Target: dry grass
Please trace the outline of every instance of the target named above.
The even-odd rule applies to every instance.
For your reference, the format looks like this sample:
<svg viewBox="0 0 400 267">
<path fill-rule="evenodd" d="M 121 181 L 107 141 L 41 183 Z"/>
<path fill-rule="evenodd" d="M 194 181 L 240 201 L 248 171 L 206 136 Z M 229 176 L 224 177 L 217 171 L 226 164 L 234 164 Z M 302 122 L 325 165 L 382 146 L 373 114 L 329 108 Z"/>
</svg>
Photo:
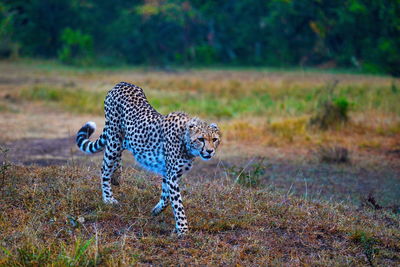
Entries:
<svg viewBox="0 0 400 267">
<path fill-rule="evenodd" d="M 114 84 L 122 80 L 132 82 L 144 88 L 151 103 L 162 113 L 181 110 L 212 120 L 217 120 L 227 127 L 223 131 L 236 142 L 260 141 L 263 145 L 303 143 L 308 145 L 322 139 L 325 134 L 308 128 L 305 123 L 316 114 L 326 100 L 333 98 L 340 102 L 347 101 L 350 106 L 349 124 L 333 130 L 341 135 L 343 128 L 349 128 L 346 135 L 351 132 L 349 137 L 359 140 L 357 146 L 362 147 L 371 137 L 371 133 L 376 137 L 385 136 L 385 141 L 398 138 L 400 131 L 400 94 L 391 88 L 399 81 L 383 77 L 294 71 L 290 72 L 276 71 L 257 71 L 199 70 L 168 72 L 148 71 L 142 69 L 117 69 L 113 70 L 91 69 L 73 69 L 52 63 L 33 61 L 35 62 L 0 63 L 0 112 L 5 115 L 0 119 L 0 125 L 14 127 L 10 123 L 13 117 L 27 117 L 26 122 L 17 126 L 25 128 L 25 124 L 44 113 L 44 118 L 55 111 L 61 113 L 88 114 L 103 115 L 103 97 Z M 333 92 L 328 88 L 332 81 L 340 81 Z M 32 105 L 40 106 L 42 110 L 32 109 Z M 11 132 L 10 136 L 21 136 L 17 132 Z M 53 119 L 50 124 L 58 124 Z M 12 124 L 18 124 L 20 118 Z"/>
<path fill-rule="evenodd" d="M 100 129 L 104 124 L 102 109 L 104 94 L 118 81 L 128 81 L 143 87 L 151 103 L 163 113 L 181 110 L 218 122 L 225 136 L 218 156 L 227 164 L 207 165 L 197 170 L 196 179 L 186 181 L 183 192 L 192 234 L 180 239 L 172 235 L 173 221 L 170 209 L 155 219 L 149 214 L 159 195 L 159 178 L 131 169 L 124 170 L 121 186 L 115 190 L 121 205 L 111 207 L 101 203 L 98 175 L 98 158 L 89 163 L 81 158 L 77 167 L 73 149 L 65 147 L 62 162 L 70 162 L 64 166 L 42 167 L 26 167 L 3 164 L 0 169 L 0 266 L 53 265 L 91 266 L 96 265 L 179 265 L 300 266 L 348 266 L 369 265 L 394 266 L 400 263 L 400 223 L 398 207 L 376 209 L 370 205 L 358 207 L 344 204 L 349 198 L 355 198 L 366 189 L 375 188 L 380 207 L 393 204 L 398 197 L 400 130 L 400 95 L 392 86 L 400 81 L 384 77 L 296 71 L 242 70 L 197 70 L 166 72 L 134 68 L 125 68 L 110 70 L 69 68 L 51 62 L 25 61 L 21 62 L 0 62 L 0 143 L 18 141 L 21 148 L 25 138 L 62 138 L 48 140 L 54 148 L 57 141 L 74 135 L 76 130 L 86 121 L 95 120 Z M 330 98 L 346 100 L 349 104 L 348 122 L 323 131 L 309 127 L 309 121 L 318 111 L 322 103 Z M 320 146 L 330 148 L 340 146 L 351 151 L 351 164 L 330 164 L 313 161 L 315 154 L 308 156 L 307 151 L 316 151 Z M 340 80 L 333 96 L 324 89 L 333 80 Z M 328 151 L 331 157 L 338 158 L 336 152 Z M 331 202 L 321 201 L 331 197 Z"/>
<path fill-rule="evenodd" d="M 321 146 L 317 151 L 316 153 L 318 157 L 318 158 L 321 162 L 330 163 L 349 163 L 350 161 L 349 151 L 346 148 L 338 146 Z"/>
<path fill-rule="evenodd" d="M 100 202 L 98 179 L 89 168 L 67 166 L 42 168 L 12 166 L 2 176 L 0 229 L 2 238 L 0 265 L 69 265 L 90 266 L 98 264 L 114 266 L 133 264 L 156 265 L 234 265 L 255 266 L 260 265 L 323 266 L 366 265 L 370 262 L 375 265 L 394 266 L 400 263 L 399 228 L 400 219 L 398 215 L 381 210 L 359 209 L 341 204 L 311 201 L 291 196 L 279 195 L 264 189 L 248 189 L 235 184 L 233 180 L 221 179 L 201 184 L 188 181 L 183 192 L 191 229 L 191 233 L 186 237 L 179 239 L 171 233 L 173 226 L 171 210 L 166 210 L 160 217 L 152 218 L 149 211 L 157 201 L 159 190 L 159 179 L 131 169 L 123 172 L 123 184 L 115 191 L 121 204 L 117 206 L 106 206 Z"/>
<path fill-rule="evenodd" d="M 222 125 L 227 140 L 233 142 L 260 143 L 267 146 L 302 146 L 319 145 L 326 142 L 335 143 L 347 147 L 348 143 L 353 144 L 351 150 L 377 147 L 368 143 L 372 139 L 385 149 L 400 136 L 400 94 L 391 88 L 399 81 L 384 77 L 322 73 L 294 72 L 198 70 L 173 72 L 147 71 L 143 69 L 118 69 L 114 70 L 84 69 L 72 69 L 48 62 L 0 63 L 0 111 L 3 115 L 0 119 L 0 126 L 10 128 L 1 138 L 23 137 L 30 132 L 35 133 L 35 125 L 59 125 L 40 133 L 28 135 L 38 136 L 43 135 L 48 136 L 56 131 L 79 124 L 75 121 L 76 115 L 91 114 L 101 117 L 103 113 L 103 98 L 107 91 L 116 83 L 122 80 L 132 82 L 144 88 L 151 103 L 162 113 L 181 110 L 212 120 L 216 120 Z M 337 127 L 325 133 L 308 127 L 308 121 L 322 108 L 321 104 L 332 98 L 342 103 L 344 101 L 349 104 L 348 123 Z M 340 81 L 333 93 L 328 87 L 332 80 Z M 64 117 L 61 121 L 56 121 L 57 117 Z M 54 112 L 58 112 L 57 116 L 53 116 Z M 66 122 L 62 128 L 62 120 Z M 96 122 L 101 123 L 102 118 Z M 70 113 L 74 115 L 64 115 Z"/>
</svg>

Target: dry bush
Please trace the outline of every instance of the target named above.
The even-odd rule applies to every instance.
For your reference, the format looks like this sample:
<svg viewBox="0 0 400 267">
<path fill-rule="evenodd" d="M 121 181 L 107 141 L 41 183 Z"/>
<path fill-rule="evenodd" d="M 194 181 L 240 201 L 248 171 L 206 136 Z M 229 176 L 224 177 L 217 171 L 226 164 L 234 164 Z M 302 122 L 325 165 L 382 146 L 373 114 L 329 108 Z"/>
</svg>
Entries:
<svg viewBox="0 0 400 267">
<path fill-rule="evenodd" d="M 328 95 L 328 99 L 321 101 L 320 107 L 317 111 L 315 115 L 310 119 L 310 125 L 318 127 L 320 129 L 325 130 L 347 122 L 349 118 L 348 114 L 350 106 L 349 101 L 344 97 L 334 97 L 334 90 L 338 83 L 336 79 L 334 82 L 330 83 L 326 86 L 326 90 Z"/>
<path fill-rule="evenodd" d="M 270 124 L 270 130 L 275 134 L 282 138 L 286 141 L 291 142 L 293 142 L 295 137 L 298 136 L 304 136 L 306 133 L 306 121 L 307 121 L 306 117 L 301 117 L 299 118 L 293 118 L 275 121 Z"/>
<path fill-rule="evenodd" d="M 339 99 L 332 101 L 326 101 L 318 111 L 316 115 L 311 118 L 310 123 L 312 126 L 316 126 L 321 129 L 325 130 L 333 127 L 347 122 L 349 117 L 348 116 L 348 109 L 349 105 L 347 99 L 341 98 L 343 99 Z"/>
<path fill-rule="evenodd" d="M 317 157 L 318 158 L 320 162 L 329 163 L 348 163 L 350 162 L 350 158 L 348 149 L 340 146 L 336 146 L 327 145 L 323 146 L 320 146 L 318 150 L 316 151 Z"/>
<path fill-rule="evenodd" d="M 262 158 L 256 162 L 252 160 L 242 167 L 240 166 L 233 166 L 230 168 L 228 170 L 229 175 L 234 179 L 235 183 L 245 187 L 258 187 L 261 183 L 261 181 L 265 173 L 264 158 Z"/>
</svg>

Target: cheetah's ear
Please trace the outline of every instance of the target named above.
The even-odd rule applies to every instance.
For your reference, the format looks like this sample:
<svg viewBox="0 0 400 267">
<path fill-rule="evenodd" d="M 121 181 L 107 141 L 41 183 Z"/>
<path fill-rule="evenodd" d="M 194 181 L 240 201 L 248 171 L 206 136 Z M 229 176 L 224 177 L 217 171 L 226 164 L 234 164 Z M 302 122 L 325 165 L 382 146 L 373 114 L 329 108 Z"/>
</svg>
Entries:
<svg viewBox="0 0 400 267">
<path fill-rule="evenodd" d="M 216 123 L 211 123 L 210 126 L 211 128 L 217 131 L 219 131 L 219 129 Z"/>
<path fill-rule="evenodd" d="M 187 126 L 190 130 L 191 129 L 198 124 L 198 120 L 197 118 L 193 118 L 191 119 L 187 122 Z"/>
</svg>

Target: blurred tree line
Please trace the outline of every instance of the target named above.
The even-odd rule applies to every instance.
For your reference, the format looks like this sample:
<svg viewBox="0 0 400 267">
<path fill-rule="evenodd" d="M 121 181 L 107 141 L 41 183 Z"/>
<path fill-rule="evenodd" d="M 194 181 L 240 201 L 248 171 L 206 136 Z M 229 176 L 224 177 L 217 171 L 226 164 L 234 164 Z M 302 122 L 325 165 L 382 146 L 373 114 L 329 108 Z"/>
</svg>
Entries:
<svg viewBox="0 0 400 267">
<path fill-rule="evenodd" d="M 90 64 L 146 64 L 163 65 L 174 64 L 207 65 L 224 64 L 229 65 L 308 66 L 331 67 L 354 67 L 370 72 L 385 72 L 400 77 L 400 0 L 344 0 L 340 1 L 314 0 L 146 0 L 139 1 L 112 0 L 0 0 L 0 56 L 4 57 L 18 54 L 33 57 L 57 58 L 66 63 L 83 65 Z"/>
</svg>

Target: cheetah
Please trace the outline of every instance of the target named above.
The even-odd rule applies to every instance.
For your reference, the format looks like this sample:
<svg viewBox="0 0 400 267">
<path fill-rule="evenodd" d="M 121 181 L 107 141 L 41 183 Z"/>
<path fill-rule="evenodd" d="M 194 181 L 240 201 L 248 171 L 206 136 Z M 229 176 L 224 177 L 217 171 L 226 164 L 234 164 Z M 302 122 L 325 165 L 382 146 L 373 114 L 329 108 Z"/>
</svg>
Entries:
<svg viewBox="0 0 400 267">
<path fill-rule="evenodd" d="M 170 203 L 172 207 L 175 221 L 175 231 L 179 236 L 188 232 L 188 225 L 182 201 L 179 185 L 180 177 L 186 172 L 190 170 L 196 157 L 206 160 L 212 159 L 221 140 L 221 132 L 215 123 L 209 124 L 196 117 L 190 117 L 184 112 L 173 112 L 167 115 L 160 114 L 149 104 L 143 91 L 140 87 L 125 82 L 121 82 L 108 92 L 104 102 L 105 118 L 105 126 L 102 133 L 97 140 L 93 141 L 88 140 L 96 128 L 96 123 L 88 122 L 77 132 L 76 143 L 81 151 L 91 154 L 105 150 L 101 170 L 101 184 L 103 201 L 110 204 L 118 203 L 112 192 L 111 184 L 118 185 L 118 171 L 121 165 L 121 154 L 124 149 L 131 152 L 138 163 L 147 170 L 162 176 L 162 188 L 161 197 L 150 213 L 155 216 L 161 213 Z"/>
</svg>

